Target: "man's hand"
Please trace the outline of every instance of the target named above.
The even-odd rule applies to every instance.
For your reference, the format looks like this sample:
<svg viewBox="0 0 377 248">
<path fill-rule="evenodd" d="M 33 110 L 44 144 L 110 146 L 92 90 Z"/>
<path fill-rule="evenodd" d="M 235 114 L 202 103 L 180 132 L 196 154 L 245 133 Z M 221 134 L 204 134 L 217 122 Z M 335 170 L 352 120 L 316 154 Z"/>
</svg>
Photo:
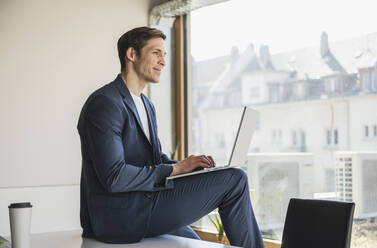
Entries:
<svg viewBox="0 0 377 248">
<path fill-rule="evenodd" d="M 212 157 L 211 156 L 199 155 L 201 156 L 190 155 L 189 157 L 181 161 L 174 165 L 173 166 L 173 170 L 170 176 L 178 175 L 181 174 L 191 172 L 198 168 L 200 169 L 205 168 L 215 167 L 215 163 Z"/>
</svg>

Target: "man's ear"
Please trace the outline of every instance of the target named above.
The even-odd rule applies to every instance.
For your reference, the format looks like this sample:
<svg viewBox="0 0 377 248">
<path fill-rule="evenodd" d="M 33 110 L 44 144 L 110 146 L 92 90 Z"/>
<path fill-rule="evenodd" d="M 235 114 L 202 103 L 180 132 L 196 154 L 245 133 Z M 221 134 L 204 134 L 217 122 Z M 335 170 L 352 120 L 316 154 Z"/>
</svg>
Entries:
<svg viewBox="0 0 377 248">
<path fill-rule="evenodd" d="M 126 60 L 135 61 L 135 59 L 137 55 L 136 56 L 136 51 L 133 47 L 129 47 L 126 51 Z"/>
</svg>

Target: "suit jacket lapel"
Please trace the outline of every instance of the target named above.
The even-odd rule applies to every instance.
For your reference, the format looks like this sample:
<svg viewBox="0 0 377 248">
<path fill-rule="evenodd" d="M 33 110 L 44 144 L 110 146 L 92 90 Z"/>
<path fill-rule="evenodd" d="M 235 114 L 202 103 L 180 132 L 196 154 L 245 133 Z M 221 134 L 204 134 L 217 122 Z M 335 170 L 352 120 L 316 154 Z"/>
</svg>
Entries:
<svg viewBox="0 0 377 248">
<path fill-rule="evenodd" d="M 153 151 L 154 160 L 156 164 L 157 164 L 161 163 L 160 154 L 159 142 L 156 140 L 158 139 L 157 132 L 157 126 L 155 116 L 155 112 L 153 107 L 149 100 L 143 95 L 145 94 L 141 94 L 146 110 L 149 122 L 150 136 L 150 140 L 152 145 Z"/>
<path fill-rule="evenodd" d="M 128 89 L 120 75 L 120 73 L 116 79 L 116 85 L 118 89 L 121 93 L 123 97 L 123 100 L 126 106 L 130 109 L 137 121 L 137 123 L 143 134 L 145 138 L 145 139 L 149 140 L 148 139 L 145 134 L 140 117 L 139 116 L 136 106 L 132 98 L 131 94 Z M 150 119 L 148 110 L 147 113 L 149 119 Z M 152 142 L 152 134 L 150 134 L 151 138 L 151 140 Z M 149 125 L 150 129 L 151 129 L 151 125 Z M 150 142 L 148 143 L 152 145 L 151 142 L 147 141 Z M 152 133 L 151 131 L 149 132 Z"/>
<path fill-rule="evenodd" d="M 150 133 L 150 139 L 153 146 L 155 146 L 157 142 L 155 140 L 157 136 L 156 131 L 156 125 L 154 117 L 153 119 L 154 113 L 154 111 L 151 105 L 147 99 L 144 94 L 141 94 L 142 100 L 143 98 L 144 106 L 145 106 L 148 118 L 149 127 Z"/>
</svg>

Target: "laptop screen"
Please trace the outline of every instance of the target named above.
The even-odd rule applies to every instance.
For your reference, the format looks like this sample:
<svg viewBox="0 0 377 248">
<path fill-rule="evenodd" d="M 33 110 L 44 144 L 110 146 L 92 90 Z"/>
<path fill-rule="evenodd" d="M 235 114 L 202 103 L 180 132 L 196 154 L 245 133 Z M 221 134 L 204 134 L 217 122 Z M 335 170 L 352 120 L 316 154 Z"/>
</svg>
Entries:
<svg viewBox="0 0 377 248">
<path fill-rule="evenodd" d="M 233 146 L 229 161 L 228 166 L 241 166 L 245 163 L 247 155 L 248 150 L 250 146 L 252 137 L 254 132 L 256 128 L 257 122 L 259 118 L 259 112 L 255 110 L 248 107 L 244 107 L 240 122 L 238 129 Z"/>
</svg>

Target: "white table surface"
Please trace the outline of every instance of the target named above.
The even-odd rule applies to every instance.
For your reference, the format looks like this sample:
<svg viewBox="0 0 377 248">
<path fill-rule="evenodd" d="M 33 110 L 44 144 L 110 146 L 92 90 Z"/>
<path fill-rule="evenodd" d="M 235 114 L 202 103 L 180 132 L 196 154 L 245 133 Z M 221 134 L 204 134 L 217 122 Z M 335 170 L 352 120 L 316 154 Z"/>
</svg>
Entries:
<svg viewBox="0 0 377 248">
<path fill-rule="evenodd" d="M 100 242 L 93 239 L 81 238 L 81 230 L 74 230 L 76 231 L 53 232 L 49 233 L 33 234 L 31 236 L 31 248 L 142 248 L 167 248 L 171 247 L 178 248 L 215 248 L 236 247 L 216 243 L 192 239 L 171 235 L 163 235 L 153 238 L 146 238 L 137 243 L 129 244 L 109 244 Z"/>
</svg>

